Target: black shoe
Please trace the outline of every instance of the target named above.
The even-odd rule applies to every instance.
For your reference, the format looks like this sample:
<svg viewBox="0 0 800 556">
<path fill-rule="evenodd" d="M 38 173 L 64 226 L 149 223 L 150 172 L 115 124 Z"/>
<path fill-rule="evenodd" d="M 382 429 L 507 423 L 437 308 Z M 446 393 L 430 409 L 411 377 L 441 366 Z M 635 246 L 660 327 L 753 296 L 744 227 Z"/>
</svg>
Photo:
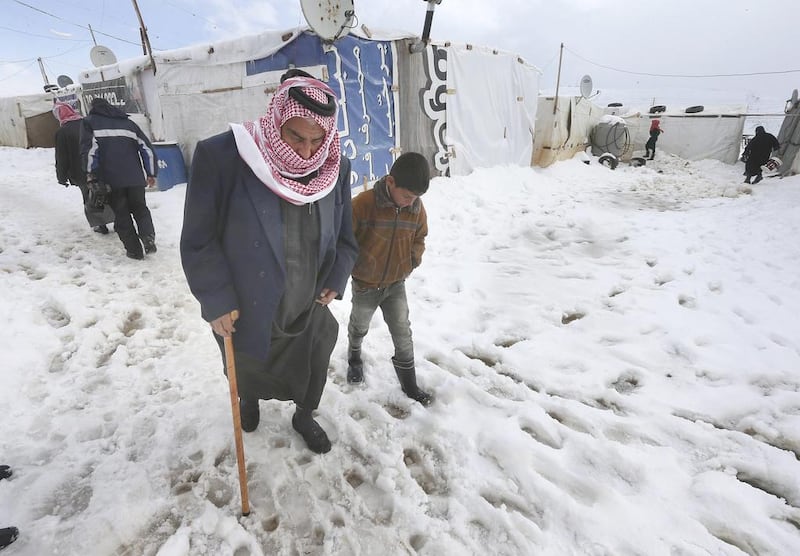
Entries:
<svg viewBox="0 0 800 556">
<path fill-rule="evenodd" d="M 0 549 L 5 548 L 16 540 L 18 536 L 19 532 L 16 527 L 9 527 L 0 529 Z"/>
<path fill-rule="evenodd" d="M 745 184 L 749 184 L 751 183 L 750 181 L 750 177 L 748 176 L 744 181 Z"/>
<path fill-rule="evenodd" d="M 363 383 L 363 363 L 361 359 L 361 352 L 359 348 L 358 350 L 349 350 L 348 360 L 347 381 L 350 384 L 359 384 Z"/>
<path fill-rule="evenodd" d="M 310 450 L 316 453 L 321 454 L 329 452 L 331 448 L 331 443 L 323 428 L 312 418 L 310 412 L 298 410 L 294 415 L 292 419 L 292 426 L 302 436 Z"/>
<path fill-rule="evenodd" d="M 149 254 L 157 252 L 157 248 L 154 237 L 149 236 L 142 238 L 142 242 L 144 246 L 144 253 Z"/>
<path fill-rule="evenodd" d="M 260 420 L 259 399 L 251 400 L 240 398 L 239 405 L 242 430 L 246 432 L 253 432 L 258 426 Z"/>
<path fill-rule="evenodd" d="M 144 255 L 142 252 L 138 252 L 126 251 L 126 256 L 129 258 L 137 260 L 142 260 L 144 259 Z"/>
<path fill-rule="evenodd" d="M 0 465 L 0 480 L 10 477 L 12 475 L 12 471 L 10 467 L 7 465 Z"/>
<path fill-rule="evenodd" d="M 756 184 L 762 181 L 763 177 L 761 174 L 757 174 L 759 175 L 756 175 L 752 182 L 752 184 Z"/>
<path fill-rule="evenodd" d="M 94 232 L 99 233 L 105 235 L 109 233 L 109 231 L 106 225 L 104 223 L 103 225 L 99 225 L 92 228 Z"/>
</svg>

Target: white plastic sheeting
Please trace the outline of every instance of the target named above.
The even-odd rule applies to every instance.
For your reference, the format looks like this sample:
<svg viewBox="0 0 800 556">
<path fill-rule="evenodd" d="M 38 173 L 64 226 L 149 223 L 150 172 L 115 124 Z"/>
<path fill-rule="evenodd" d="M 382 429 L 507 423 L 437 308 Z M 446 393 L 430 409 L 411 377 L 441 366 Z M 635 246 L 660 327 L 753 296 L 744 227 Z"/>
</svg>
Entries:
<svg viewBox="0 0 800 556">
<path fill-rule="evenodd" d="M 792 175 L 800 173 L 800 157 L 797 155 L 800 150 L 800 102 L 794 100 L 797 96 L 797 90 L 795 90 L 792 99 L 788 100 L 785 110 L 785 116 L 778 134 L 777 138 L 780 144 L 780 148 L 777 154 L 782 161 L 779 171 L 780 176 Z"/>
<path fill-rule="evenodd" d="M 659 119 L 661 128 L 664 132 L 659 136 L 656 147 L 657 151 L 669 153 L 688 160 L 699 160 L 712 159 L 732 164 L 738 160 L 745 120 L 746 106 L 740 106 L 693 114 L 660 114 L 654 115 L 638 113 L 624 117 L 630 132 L 633 155 L 644 152 L 644 146 L 649 137 L 649 131 L 652 119 Z"/>
<path fill-rule="evenodd" d="M 567 97 L 563 96 L 558 98 L 557 104 L 555 97 L 539 97 L 534 146 L 535 150 L 533 163 L 537 166 L 545 167 L 557 161 L 572 158 L 576 153 L 584 151 L 589 142 L 590 135 L 594 127 L 604 114 L 604 110 L 585 98 L 579 97 Z"/>
<path fill-rule="evenodd" d="M 531 166 L 538 94 L 538 69 L 525 63 L 516 55 L 483 47 L 450 45 L 447 49 L 447 96 L 446 101 L 447 141 L 450 153 L 449 164 L 450 175 L 465 175 L 477 168 L 508 164 Z"/>
</svg>

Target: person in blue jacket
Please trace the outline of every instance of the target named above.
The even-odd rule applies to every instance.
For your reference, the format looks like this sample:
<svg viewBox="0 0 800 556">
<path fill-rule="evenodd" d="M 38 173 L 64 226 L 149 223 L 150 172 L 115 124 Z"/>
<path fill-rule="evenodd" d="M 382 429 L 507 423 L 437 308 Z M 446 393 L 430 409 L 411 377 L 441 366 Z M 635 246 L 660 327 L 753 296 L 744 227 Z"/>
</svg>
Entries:
<svg viewBox="0 0 800 556">
<path fill-rule="evenodd" d="M 102 183 L 111 187 L 110 202 L 115 215 L 114 228 L 125 248 L 128 258 L 142 260 L 145 253 L 153 253 L 157 251 L 153 221 L 145 200 L 145 185 L 154 186 L 158 168 L 156 155 L 150 141 L 137 124 L 129 119 L 127 114 L 104 99 L 97 97 L 92 100 L 89 115 L 83 119 L 83 127 L 81 131 L 81 155 L 84 162 L 90 187 L 98 187 Z"/>
<path fill-rule="evenodd" d="M 351 218 L 350 162 L 341 155 L 337 127 L 338 102 L 331 88 L 298 69 L 288 71 L 270 102 L 266 115 L 255 121 L 232 125 L 229 131 L 198 142 L 193 157 L 186 195 L 180 249 L 183 267 L 191 291 L 200 303 L 202 317 L 210 323 L 224 358 L 223 337 L 233 337 L 242 429 L 250 433 L 259 425 L 259 399 L 293 401 L 296 407 L 291 424 L 313 452 L 324 453 L 331 449 L 330 439 L 311 413 L 318 408 L 326 381 L 329 359 L 337 339 L 338 324 L 327 306 L 333 299 L 340 300 L 359 250 L 353 235 Z"/>
</svg>

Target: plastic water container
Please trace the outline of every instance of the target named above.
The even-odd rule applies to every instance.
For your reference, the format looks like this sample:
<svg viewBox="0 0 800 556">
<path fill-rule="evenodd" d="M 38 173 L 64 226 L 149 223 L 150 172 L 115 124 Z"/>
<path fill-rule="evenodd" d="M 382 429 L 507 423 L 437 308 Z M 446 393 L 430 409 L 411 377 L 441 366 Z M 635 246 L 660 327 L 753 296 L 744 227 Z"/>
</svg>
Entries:
<svg viewBox="0 0 800 556">
<path fill-rule="evenodd" d="M 186 168 L 182 153 L 177 143 L 173 142 L 155 142 L 153 145 L 158 161 L 158 174 L 156 180 L 157 187 L 161 191 L 167 190 L 178 184 L 187 183 Z"/>
</svg>

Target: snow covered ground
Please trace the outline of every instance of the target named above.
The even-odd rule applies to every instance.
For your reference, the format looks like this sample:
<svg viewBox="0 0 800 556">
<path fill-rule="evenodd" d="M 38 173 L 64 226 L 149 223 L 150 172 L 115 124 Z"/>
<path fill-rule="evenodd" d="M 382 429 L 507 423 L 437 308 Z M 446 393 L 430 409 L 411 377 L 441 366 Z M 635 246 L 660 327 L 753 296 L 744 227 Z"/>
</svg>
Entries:
<svg viewBox="0 0 800 556">
<path fill-rule="evenodd" d="M 0 527 L 16 524 L 22 534 L 5 555 L 290 555 L 294 554 L 559 555 L 794 555 L 800 548 L 800 177 L 768 179 L 745 190 L 741 165 L 686 161 L 662 154 L 644 168 L 563 162 L 548 168 L 503 168 L 477 171 L 468 177 L 435 179 L 425 199 L 431 231 L 422 266 L 408 281 L 420 381 L 438 398 L 428 410 L 403 396 L 392 371 L 389 333 L 378 314 L 365 341 L 366 386 L 350 387 L 344 379 L 349 292 L 331 307 L 341 327 L 318 417 L 332 438 L 332 452 L 313 455 L 290 426 L 291 404 L 262 401 L 262 425 L 244 438 L 252 514 L 242 519 L 228 392 L 215 344 L 184 281 L 177 250 L 185 186 L 147 195 L 158 233 L 159 252 L 143 261 L 127 260 L 116 236 L 92 234 L 82 217 L 78 191 L 55 184 L 52 150 L 0 149 L 0 308 L 7 330 L 0 338 L 0 463 L 11 464 L 16 475 L 0 483 Z"/>
</svg>

